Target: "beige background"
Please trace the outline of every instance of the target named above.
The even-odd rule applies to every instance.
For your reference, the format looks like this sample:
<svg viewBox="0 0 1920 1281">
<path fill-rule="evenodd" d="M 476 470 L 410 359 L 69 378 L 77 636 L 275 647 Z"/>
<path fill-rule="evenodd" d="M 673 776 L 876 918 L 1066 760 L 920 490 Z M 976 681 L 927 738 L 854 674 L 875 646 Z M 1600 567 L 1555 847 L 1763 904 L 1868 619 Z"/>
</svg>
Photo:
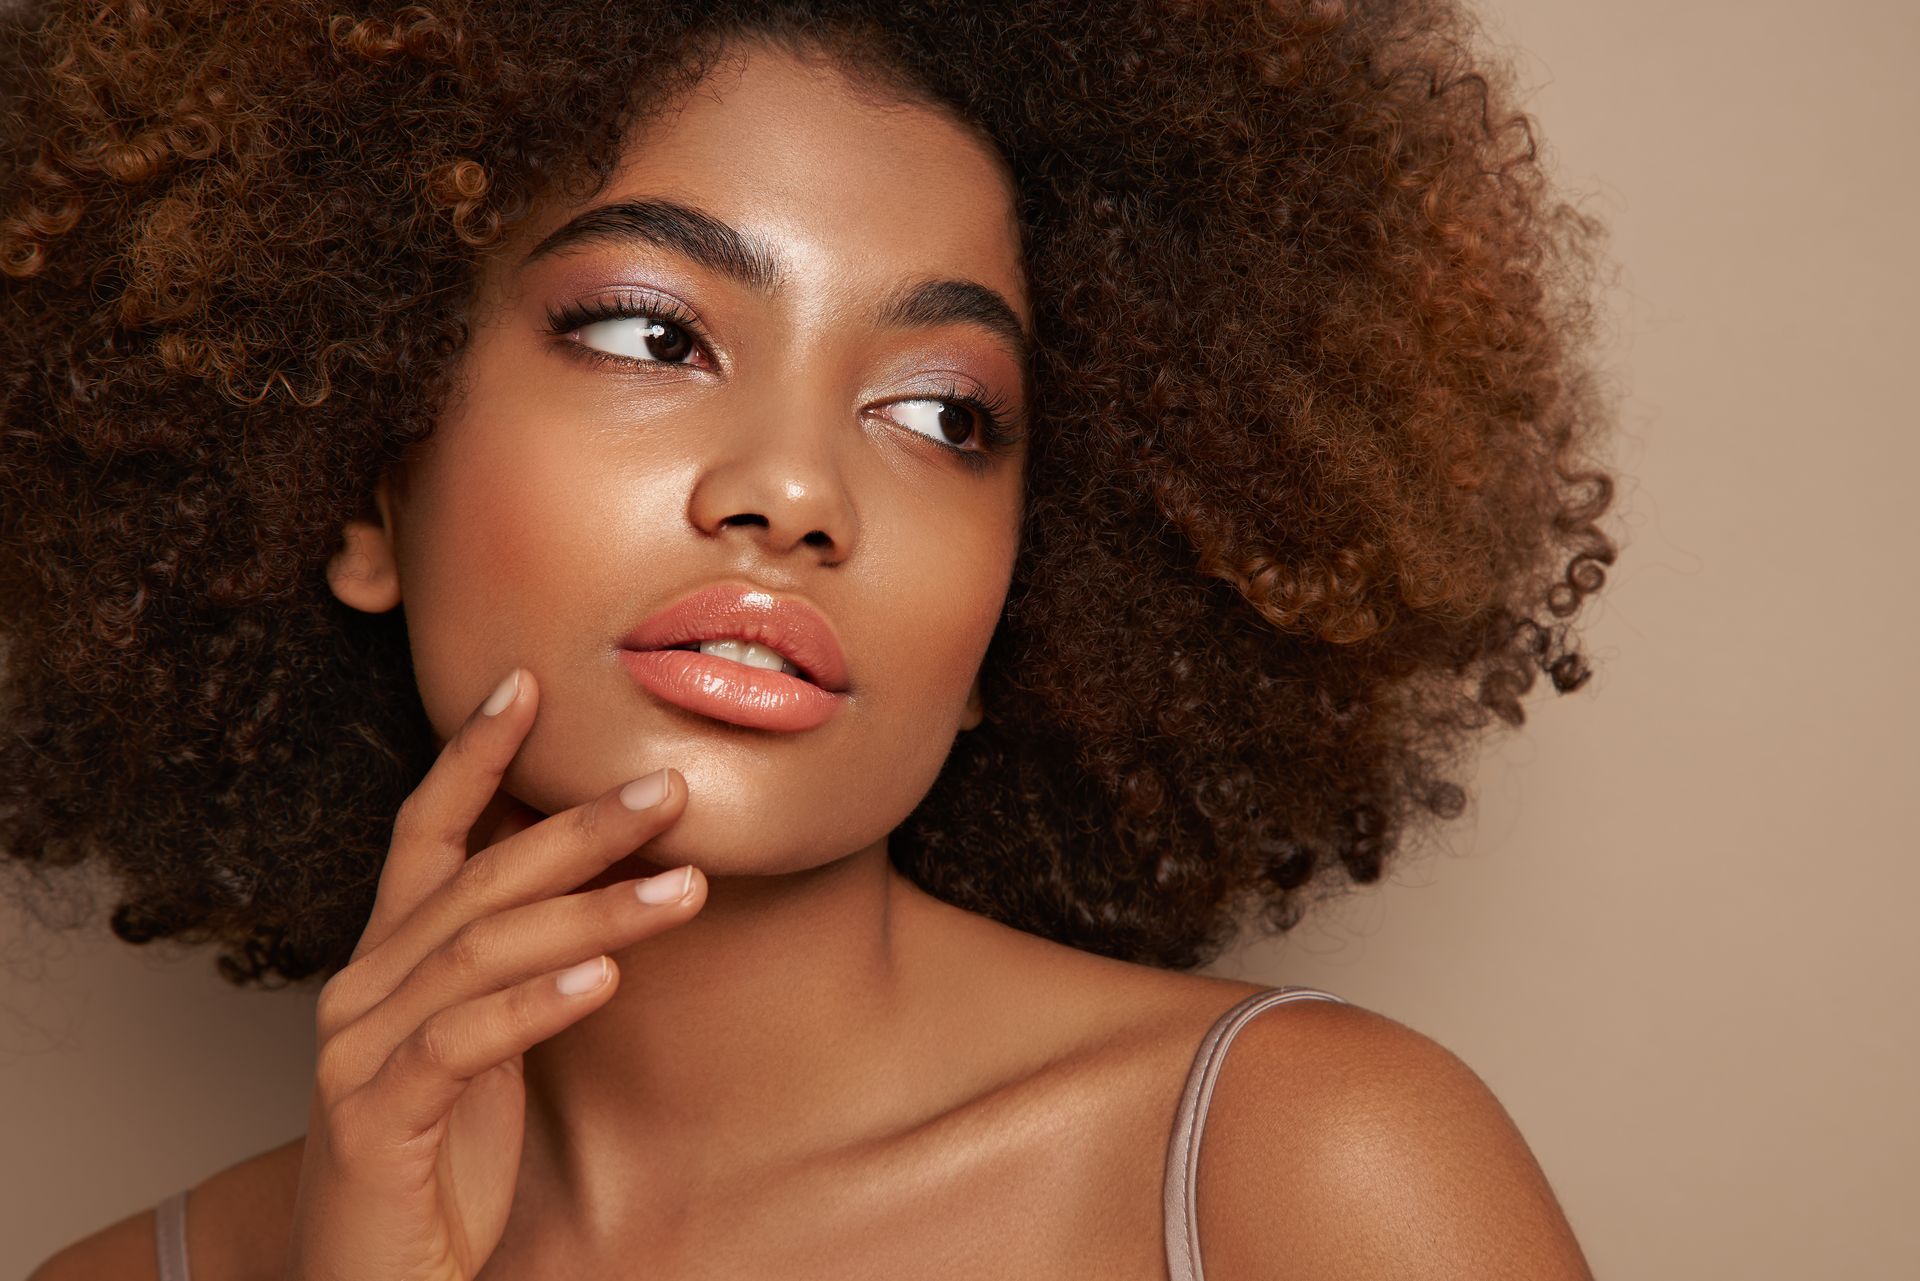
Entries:
<svg viewBox="0 0 1920 1281">
<path fill-rule="evenodd" d="M 1485 755 L 1477 810 L 1385 887 L 1341 901 L 1322 920 L 1211 966 L 1215 972 L 1323 986 L 1433 1035 L 1485 1077 L 1529 1136 L 1600 1278 L 1906 1281 L 1920 1274 L 1920 1038 L 1911 919 L 1920 901 L 1920 850 L 1912 836 L 1916 662 L 1900 648 L 1916 634 L 1915 541 L 1902 505 L 1920 472 L 1920 424 L 1909 400 L 1915 343 L 1919 7 L 1893 0 L 1821 9 L 1774 0 L 1504 0 L 1484 9 L 1492 38 L 1514 49 L 1555 168 L 1613 228 L 1612 367 L 1623 395 L 1621 563 L 1587 631 L 1600 674 L 1579 696 L 1535 695 L 1530 726 Z M 53 942 L 7 923 L 0 991 L 0 1275 L 19 1275 L 58 1246 L 304 1129 L 312 996 L 238 993 L 217 982 L 206 955 L 172 961 L 115 943 L 101 928 Z"/>
</svg>

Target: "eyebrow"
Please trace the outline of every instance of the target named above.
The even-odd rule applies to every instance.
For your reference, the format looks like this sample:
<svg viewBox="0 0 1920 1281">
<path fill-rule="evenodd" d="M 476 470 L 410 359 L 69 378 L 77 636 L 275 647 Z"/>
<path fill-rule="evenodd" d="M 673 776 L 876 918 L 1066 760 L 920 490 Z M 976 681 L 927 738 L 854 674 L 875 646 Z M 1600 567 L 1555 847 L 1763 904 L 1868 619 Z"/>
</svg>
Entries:
<svg viewBox="0 0 1920 1281">
<path fill-rule="evenodd" d="M 722 274 L 760 292 L 772 292 L 782 284 L 783 274 L 776 256 L 762 242 L 697 209 L 668 200 L 631 200 L 599 206 L 580 214 L 533 246 L 521 263 L 522 271 L 536 260 L 587 244 L 636 241 L 673 251 L 718 274 Z"/>
<path fill-rule="evenodd" d="M 1023 369 L 1027 366 L 1031 344 L 1025 329 L 1012 307 L 1000 293 L 977 282 L 951 279 L 921 281 L 898 292 L 878 311 L 877 321 L 884 326 L 903 327 L 971 324 L 984 328 L 1003 343 Z"/>
<path fill-rule="evenodd" d="M 698 209 L 665 198 L 614 202 L 585 211 L 542 239 L 522 259 L 520 270 L 540 259 L 588 244 L 637 242 L 673 252 L 760 293 L 776 292 L 788 277 L 778 256 L 762 241 Z M 897 291 L 884 301 L 874 318 L 885 327 L 905 327 L 971 324 L 985 329 L 1006 346 L 1024 369 L 1028 362 L 1032 340 L 1010 303 L 998 292 L 978 282 L 954 279 L 923 280 Z"/>
</svg>

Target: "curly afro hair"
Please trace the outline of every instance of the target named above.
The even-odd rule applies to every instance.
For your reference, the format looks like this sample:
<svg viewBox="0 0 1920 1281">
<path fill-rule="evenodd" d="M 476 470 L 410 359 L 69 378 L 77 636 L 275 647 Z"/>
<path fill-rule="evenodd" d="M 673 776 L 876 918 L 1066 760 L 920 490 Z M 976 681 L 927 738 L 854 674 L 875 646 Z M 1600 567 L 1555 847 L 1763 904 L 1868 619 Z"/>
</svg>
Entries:
<svg viewBox="0 0 1920 1281">
<path fill-rule="evenodd" d="M 1206 964 L 1252 922 L 1285 931 L 1318 899 L 1375 880 L 1421 826 L 1463 811 L 1462 756 L 1478 730 L 1516 724 L 1538 673 L 1566 692 L 1589 676 L 1569 628 L 1617 553 L 1600 524 L 1615 486 L 1593 452 L 1612 411 L 1589 353 L 1602 227 L 1553 191 L 1507 73 L 1484 53 L 1474 20 L 1447 0 L 1102 0 L 1095 15 L 1057 0 L 684 4 L 121 1 L 27 6 L 0 20 L 0 645 L 0 851 L 23 898 L 54 886 L 53 869 L 105 866 L 118 938 L 218 944 L 225 979 L 266 985 L 339 970 L 368 919 L 396 808 L 437 752 L 413 679 L 400 613 L 365 616 L 333 599 L 323 569 L 384 471 L 432 430 L 480 258 L 551 184 L 589 197 L 608 176 L 629 129 L 693 82 L 740 32 L 839 56 L 861 76 L 956 112 L 999 148 L 1017 191 L 1037 330 L 1025 525 L 1006 609 L 981 671 L 988 721 L 960 738 L 929 794 L 889 840 L 900 871 L 943 900 L 1080 949 L 1171 969 Z"/>
</svg>

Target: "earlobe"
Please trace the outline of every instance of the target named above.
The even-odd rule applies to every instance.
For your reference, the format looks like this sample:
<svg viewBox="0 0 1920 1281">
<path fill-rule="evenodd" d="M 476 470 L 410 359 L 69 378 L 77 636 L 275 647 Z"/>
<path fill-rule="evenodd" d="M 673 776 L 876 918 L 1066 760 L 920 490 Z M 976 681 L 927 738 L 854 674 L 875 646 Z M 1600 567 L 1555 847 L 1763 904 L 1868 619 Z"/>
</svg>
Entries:
<svg viewBox="0 0 1920 1281">
<path fill-rule="evenodd" d="M 371 507 L 344 525 L 344 544 L 329 561 L 326 572 L 330 589 L 341 602 L 366 613 L 385 613 L 400 604 L 401 596 L 393 536 L 394 526 L 390 504 L 388 477 L 383 475 L 378 483 Z"/>
<path fill-rule="evenodd" d="M 970 730 L 978 727 L 984 719 L 984 709 L 979 678 L 977 674 L 968 693 L 960 726 L 961 730 Z"/>
</svg>

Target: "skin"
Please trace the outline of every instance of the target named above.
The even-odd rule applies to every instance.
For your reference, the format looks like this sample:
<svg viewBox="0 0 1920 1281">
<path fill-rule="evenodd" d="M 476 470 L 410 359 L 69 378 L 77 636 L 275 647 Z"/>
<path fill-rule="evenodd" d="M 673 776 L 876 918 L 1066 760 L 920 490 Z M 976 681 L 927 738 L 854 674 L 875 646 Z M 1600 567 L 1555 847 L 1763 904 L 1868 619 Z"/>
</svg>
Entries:
<svg viewBox="0 0 1920 1281">
<path fill-rule="evenodd" d="M 927 434 L 928 416 L 885 406 L 954 382 L 1020 404 L 1020 367 L 1001 337 L 974 323 L 884 328 L 870 318 L 896 288 L 930 278 L 975 281 L 1031 323 L 1008 180 L 990 145 L 936 108 L 874 100 L 822 64 L 747 44 L 678 110 L 634 138 L 610 186 L 584 205 L 542 207 L 483 266 L 464 388 L 423 453 L 383 484 L 329 574 L 339 598 L 370 613 L 405 605 L 423 705 L 444 741 L 514 666 L 537 679 L 538 715 L 471 847 L 666 765 L 685 777 L 679 820 L 586 887 L 693 863 L 706 878 L 705 902 L 683 923 L 613 953 L 619 986 L 603 1006 L 525 1053 L 526 1137 L 507 1228 L 481 1276 L 1164 1278 L 1161 1191 L 1168 1130 L 1197 1043 L 1217 1015 L 1260 985 L 1111 961 L 1007 928 L 923 894 L 887 863 L 886 837 L 928 790 L 956 737 L 981 722 L 977 670 L 1000 613 L 1017 547 L 1023 450 L 974 471 Z M 1271 1009 L 1242 1031 L 1219 1079 L 1197 1184 L 1210 1281 L 1277 1276 L 1586 1278 L 1576 1245 L 1524 1141 L 1477 1076 L 1426 1037 L 1358 1006 L 1302 1001 Z M 833 622 L 851 669 L 850 704 L 819 730 L 784 735 L 729 726 L 652 700 L 613 661 L 615 639 L 666 602 L 713 580 L 744 580 L 809 599 Z M 197 1281 L 278 1277 L 304 1139 L 212 1175 L 193 1189 L 188 1238 Z M 755 289 L 659 246 L 607 241 L 520 265 L 528 250 L 590 205 L 663 196 L 696 207 L 757 240 L 782 267 L 779 288 Z M 714 351 L 706 366 L 601 367 L 565 355 L 545 313 L 612 287 L 670 292 L 695 314 Z M 60 1256 L 35 1277 L 153 1275 L 150 1212 Z M 638 325 L 576 333 L 591 342 Z"/>
<path fill-rule="evenodd" d="M 1002 296 L 1031 325 L 1009 182 L 989 146 L 938 111 L 869 100 L 827 70 L 763 49 L 636 137 L 609 187 L 587 204 L 670 197 L 760 241 L 784 279 L 761 291 L 658 246 L 598 243 L 520 265 L 527 252 L 587 206 L 542 209 L 488 263 L 476 296 L 467 388 L 397 485 L 382 485 L 379 522 L 355 522 L 333 582 L 343 601 L 372 612 L 405 604 L 423 705 L 444 739 L 513 665 L 538 676 L 542 710 L 504 785 L 531 810 L 550 814 L 667 764 L 684 774 L 689 800 L 678 823 L 588 886 L 693 862 L 709 879 L 707 903 L 685 926 L 613 953 L 626 982 L 602 1010 L 527 1054 L 528 1137 L 514 1215 L 491 1269 L 562 1258 L 587 1268 L 646 1248 L 651 1257 L 763 1257 L 772 1273 L 815 1240 L 824 1267 L 850 1236 L 927 1249 L 924 1193 L 903 1199 L 898 1163 L 909 1161 L 950 1191 L 971 1188 L 985 1219 L 1006 1207 L 985 1191 L 990 1172 L 1034 1158 L 1041 1135 L 972 1119 L 1007 1103 L 988 1103 L 1141 1016 L 1124 991 L 1060 1006 L 1030 999 L 1032 964 L 1096 988 L 1108 969 L 1156 989 L 1172 977 L 1083 955 L 952 908 L 912 886 L 886 860 L 886 836 L 926 794 L 957 735 L 981 721 L 976 674 L 1004 602 L 1018 541 L 1023 447 L 976 471 L 927 435 L 927 414 L 890 401 L 959 383 L 1020 407 L 1022 369 L 1002 338 L 976 324 L 884 329 L 869 319 L 899 286 L 929 279 L 971 280 Z M 806 596 L 831 620 L 849 661 L 850 705 L 824 727 L 798 735 L 745 730 L 654 701 L 613 661 L 613 642 L 637 621 L 694 587 L 725 578 Z M 569 356 L 545 333 L 548 309 L 637 288 L 667 292 L 693 312 L 712 347 L 695 367 L 606 368 Z M 630 322 L 580 334 L 609 348 L 640 326 Z"/>
</svg>

